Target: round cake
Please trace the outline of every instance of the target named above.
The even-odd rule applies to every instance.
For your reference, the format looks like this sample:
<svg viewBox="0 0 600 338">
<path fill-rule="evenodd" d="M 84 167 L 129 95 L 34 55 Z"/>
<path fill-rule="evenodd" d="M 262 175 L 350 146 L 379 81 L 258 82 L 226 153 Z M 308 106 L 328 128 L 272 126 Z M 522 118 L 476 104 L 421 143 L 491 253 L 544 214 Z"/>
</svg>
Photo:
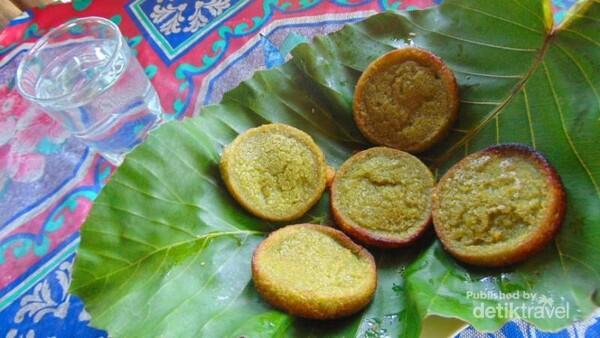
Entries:
<svg viewBox="0 0 600 338">
<path fill-rule="evenodd" d="M 352 238 L 367 245 L 385 248 L 393 248 L 405 246 L 415 241 L 426 231 L 431 221 L 431 197 L 435 181 L 430 171 L 419 159 L 408 153 L 399 150 L 383 147 L 375 147 L 355 154 L 343 164 L 337 172 L 331 187 L 331 210 L 337 225 Z"/>
<path fill-rule="evenodd" d="M 565 194 L 561 181 L 557 173 L 540 153 L 524 145 L 507 144 L 490 147 L 482 151 L 469 155 L 454 166 L 444 175 L 434 190 L 433 201 L 433 218 L 435 230 L 445 249 L 458 259 L 466 263 L 481 266 L 504 266 L 524 260 L 539 250 L 550 241 L 557 232 L 564 217 L 566 201 Z"/>
<path fill-rule="evenodd" d="M 323 153 L 308 134 L 290 126 L 282 124 L 267 124 L 247 131 L 241 134 L 224 150 L 220 164 L 221 174 L 228 190 L 243 207 L 256 216 L 270 221 L 287 221 L 299 218 L 311 208 L 320 198 L 326 186 L 327 168 Z"/>
<path fill-rule="evenodd" d="M 296 316 L 315 319 L 330 319 L 348 316 L 365 307 L 373 298 L 377 283 L 376 268 L 373 257 L 367 250 L 356 244 L 343 233 L 331 227 L 311 224 L 289 225 L 270 234 L 255 250 L 252 261 L 252 275 L 255 287 L 263 298 L 274 306 Z"/>
<path fill-rule="evenodd" d="M 409 47 L 398 49 L 383 55 L 371 63 L 360 77 L 355 89 L 353 107 L 356 124 L 364 136 L 373 143 L 413 153 L 424 151 L 446 135 L 458 114 L 459 103 L 458 88 L 452 71 L 435 54 L 416 48 Z"/>
</svg>

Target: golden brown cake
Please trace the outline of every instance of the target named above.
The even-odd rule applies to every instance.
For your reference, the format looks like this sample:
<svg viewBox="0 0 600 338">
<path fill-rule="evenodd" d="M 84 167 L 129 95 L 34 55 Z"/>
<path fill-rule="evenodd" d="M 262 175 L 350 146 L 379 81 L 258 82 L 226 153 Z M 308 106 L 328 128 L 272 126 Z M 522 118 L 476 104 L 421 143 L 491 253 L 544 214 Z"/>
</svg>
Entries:
<svg viewBox="0 0 600 338">
<path fill-rule="evenodd" d="M 353 105 L 355 121 L 362 134 L 373 143 L 413 153 L 424 151 L 446 135 L 458 114 L 459 102 L 458 89 L 454 75 L 438 56 L 421 49 L 406 46 L 383 55 L 371 63 L 360 77 L 355 89 Z"/>
<path fill-rule="evenodd" d="M 405 246 L 415 241 L 426 231 L 431 221 L 431 197 L 435 181 L 429 169 L 419 159 L 408 153 L 387 147 L 376 147 L 355 154 L 342 165 L 335 176 L 331 189 L 331 209 L 337 225 L 352 238 L 362 243 L 377 247 L 392 248 Z"/>
<path fill-rule="evenodd" d="M 330 319 L 343 317 L 353 314 L 367 305 L 373 297 L 377 285 L 376 267 L 373 257 L 367 250 L 356 244 L 343 233 L 331 227 L 312 224 L 289 225 L 270 234 L 255 250 L 252 261 L 252 275 L 255 286 L 261 296 L 272 305 L 293 315 L 315 319 Z"/>
<path fill-rule="evenodd" d="M 269 124 L 250 129 L 240 135 L 225 149 L 221 158 L 220 167 L 222 177 L 228 190 L 239 203 L 251 213 L 263 219 L 275 221 L 287 221 L 299 218 L 311 208 L 320 198 L 326 186 L 327 170 L 323 153 L 308 134 L 290 126 L 282 124 Z"/>
<path fill-rule="evenodd" d="M 522 145 L 509 144 L 490 147 L 482 151 L 469 155 L 454 166 L 444 175 L 434 190 L 433 201 L 433 218 L 435 230 L 445 249 L 458 259 L 466 263 L 482 266 L 504 266 L 524 260 L 539 250 L 550 241 L 557 232 L 564 217 L 566 202 L 565 193 L 560 179 L 556 171 L 539 152 Z"/>
</svg>

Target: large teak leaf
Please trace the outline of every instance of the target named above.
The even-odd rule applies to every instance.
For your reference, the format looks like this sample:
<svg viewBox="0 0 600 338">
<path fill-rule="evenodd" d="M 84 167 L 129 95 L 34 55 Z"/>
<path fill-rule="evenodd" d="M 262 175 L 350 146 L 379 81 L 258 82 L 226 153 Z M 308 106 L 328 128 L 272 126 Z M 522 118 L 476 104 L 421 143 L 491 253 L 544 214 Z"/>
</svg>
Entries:
<svg viewBox="0 0 600 338">
<path fill-rule="evenodd" d="M 543 329 L 557 329 L 591 314 L 600 284 L 600 128 L 600 2 L 588 0 L 573 11 L 560 28 L 553 28 L 549 2 L 532 0 L 446 0 L 443 5 L 424 11 L 380 14 L 294 49 L 292 60 L 277 69 L 260 72 L 225 95 L 221 104 L 205 108 L 198 117 L 161 126 L 145 143 L 131 153 L 101 193 L 83 227 L 81 245 L 74 271 L 72 292 L 82 297 L 95 325 L 108 330 L 112 336 L 216 337 L 327 336 L 418 336 L 421 319 L 430 314 L 461 318 L 484 330 L 496 329 L 511 316 L 478 317 L 477 307 L 501 305 L 505 300 L 475 299 L 472 295 L 480 291 L 494 294 L 525 293 L 546 297 L 545 303 L 569 307 L 568 318 L 526 318 Z M 224 189 L 217 168 L 222 147 L 248 128 L 271 122 L 287 123 L 310 133 L 323 150 L 330 165 L 337 167 L 355 151 L 370 146 L 353 124 L 351 104 L 355 82 L 366 65 L 384 52 L 409 44 L 427 49 L 442 57 L 457 76 L 462 96 L 460 117 L 449 136 L 422 156 L 439 175 L 466 154 L 496 143 L 514 142 L 527 143 L 546 154 L 561 175 L 568 195 L 568 214 L 559 236 L 544 251 L 522 264 L 504 269 L 484 270 L 461 265 L 445 253 L 437 241 L 409 250 L 375 252 L 380 280 L 375 299 L 365 311 L 347 319 L 320 323 L 290 317 L 261 301 L 251 283 L 250 262 L 253 249 L 269 231 L 279 226 L 254 218 L 239 207 Z M 300 221 L 330 224 L 326 194 L 318 205 Z M 539 298 L 511 300 L 512 305 L 538 306 Z"/>
</svg>

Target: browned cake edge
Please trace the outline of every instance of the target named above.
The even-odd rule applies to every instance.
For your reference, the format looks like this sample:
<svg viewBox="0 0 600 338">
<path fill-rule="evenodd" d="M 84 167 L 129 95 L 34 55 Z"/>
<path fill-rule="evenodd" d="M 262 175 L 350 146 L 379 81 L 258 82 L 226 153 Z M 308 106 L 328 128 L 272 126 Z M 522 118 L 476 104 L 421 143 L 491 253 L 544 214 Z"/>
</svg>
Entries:
<svg viewBox="0 0 600 338">
<path fill-rule="evenodd" d="M 378 145 L 386 146 L 413 153 L 418 153 L 426 150 L 447 135 L 451 127 L 458 116 L 460 100 L 458 86 L 454 75 L 441 58 L 430 52 L 419 48 L 411 47 L 404 47 L 389 52 L 381 56 L 369 64 L 360 77 L 355 88 L 353 103 L 354 120 L 362 134 L 371 142 Z M 372 75 L 380 70 L 380 69 L 404 60 L 413 60 L 425 66 L 432 67 L 436 73 L 441 76 L 451 97 L 451 102 L 448 111 L 450 118 L 446 126 L 437 131 L 437 134 L 427 142 L 423 142 L 419 146 L 409 149 L 401 149 L 395 144 L 385 144 L 379 140 L 376 133 L 371 133 L 366 123 L 359 113 L 365 85 Z"/>
<path fill-rule="evenodd" d="M 420 230 L 410 236 L 390 236 L 375 232 L 360 226 L 343 215 L 335 206 L 335 200 L 337 195 L 336 186 L 336 180 L 344 175 L 351 166 L 350 160 L 354 161 L 359 160 L 373 152 L 373 149 L 382 149 L 388 152 L 403 152 L 400 150 L 382 147 L 375 147 L 357 153 L 347 160 L 338 170 L 330 188 L 330 208 L 335 222 L 338 227 L 352 238 L 359 242 L 370 246 L 387 249 L 399 248 L 409 246 L 422 237 L 427 231 L 432 221 L 431 213 L 423 223 L 414 226 Z M 433 175 L 428 171 L 434 182 Z"/>
<path fill-rule="evenodd" d="M 257 127 L 251 128 L 238 135 L 230 144 L 226 146 L 221 156 L 219 167 L 221 177 L 227 189 L 233 198 L 245 209 L 252 214 L 262 219 L 276 222 L 291 221 L 299 218 L 311 209 L 321 198 L 327 186 L 328 171 L 324 155 L 322 151 L 311 136 L 305 132 L 290 125 L 279 123 L 274 123 L 270 124 L 265 124 Z M 318 170 L 320 171 L 319 180 L 319 187 L 312 198 L 306 203 L 305 207 L 295 213 L 291 213 L 285 217 L 278 217 L 264 212 L 247 201 L 239 191 L 231 180 L 229 173 L 228 164 L 231 159 L 229 158 L 233 147 L 243 140 L 249 133 L 254 133 L 266 128 L 279 129 L 285 129 L 295 135 L 301 140 L 308 142 L 307 146 L 318 156 Z"/>
<path fill-rule="evenodd" d="M 481 151 L 471 154 L 453 166 L 440 180 L 434 189 L 432 210 L 434 227 L 437 235 L 446 251 L 462 262 L 474 265 L 488 267 L 496 267 L 505 266 L 520 262 L 530 257 L 539 251 L 552 240 L 559 230 L 564 218 L 566 210 L 566 194 L 559 175 L 554 168 L 540 152 L 528 146 L 520 144 L 502 144 L 489 147 Z M 464 253 L 455 249 L 445 235 L 443 229 L 444 221 L 437 213 L 440 201 L 438 190 L 452 174 L 461 169 L 463 163 L 471 158 L 482 156 L 488 154 L 504 156 L 510 154 L 521 156 L 533 162 L 546 176 L 550 188 L 548 192 L 553 198 L 546 215 L 541 223 L 540 229 L 532 236 L 515 247 L 510 253 L 501 256 L 495 255 L 481 255 L 476 252 Z"/>
<path fill-rule="evenodd" d="M 252 276 L 255 287 L 260 295 L 269 303 L 275 307 L 296 316 L 305 318 L 322 320 L 346 317 L 357 312 L 370 303 L 374 295 L 377 285 L 377 276 L 375 260 L 369 251 L 363 247 L 355 243 L 347 236 L 342 232 L 331 227 L 322 225 L 304 224 L 289 225 L 273 232 L 264 240 L 261 242 L 255 250 L 252 259 Z M 352 252 L 368 261 L 371 269 L 369 274 L 370 280 L 369 284 L 362 294 L 355 298 L 346 297 L 342 303 L 337 303 L 335 307 L 331 306 L 334 303 L 330 302 L 327 307 L 321 307 L 317 304 L 310 304 L 310 298 L 307 294 L 309 302 L 295 301 L 290 297 L 284 297 L 275 293 L 271 292 L 269 281 L 264 278 L 261 273 L 261 264 L 258 258 L 257 258 L 262 250 L 266 250 L 270 245 L 269 238 L 278 232 L 283 231 L 290 227 L 302 227 L 314 229 L 331 237 L 343 246 L 351 250 Z"/>
</svg>

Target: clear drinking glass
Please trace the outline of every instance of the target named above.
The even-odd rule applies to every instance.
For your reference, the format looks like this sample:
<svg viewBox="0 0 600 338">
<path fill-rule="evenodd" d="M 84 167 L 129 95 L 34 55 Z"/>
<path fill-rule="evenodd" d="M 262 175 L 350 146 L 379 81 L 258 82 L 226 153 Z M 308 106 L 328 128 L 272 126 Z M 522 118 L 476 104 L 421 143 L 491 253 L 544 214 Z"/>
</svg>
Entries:
<svg viewBox="0 0 600 338">
<path fill-rule="evenodd" d="M 40 106 L 75 136 L 98 151 L 107 159 L 113 163 L 120 164 L 126 153 L 136 145 L 143 141 L 149 131 L 158 125 L 162 118 L 162 110 L 157 94 L 116 25 L 107 19 L 96 17 L 88 17 L 70 21 L 51 30 L 34 45 L 20 63 L 17 72 L 17 88 L 24 97 Z"/>
</svg>

